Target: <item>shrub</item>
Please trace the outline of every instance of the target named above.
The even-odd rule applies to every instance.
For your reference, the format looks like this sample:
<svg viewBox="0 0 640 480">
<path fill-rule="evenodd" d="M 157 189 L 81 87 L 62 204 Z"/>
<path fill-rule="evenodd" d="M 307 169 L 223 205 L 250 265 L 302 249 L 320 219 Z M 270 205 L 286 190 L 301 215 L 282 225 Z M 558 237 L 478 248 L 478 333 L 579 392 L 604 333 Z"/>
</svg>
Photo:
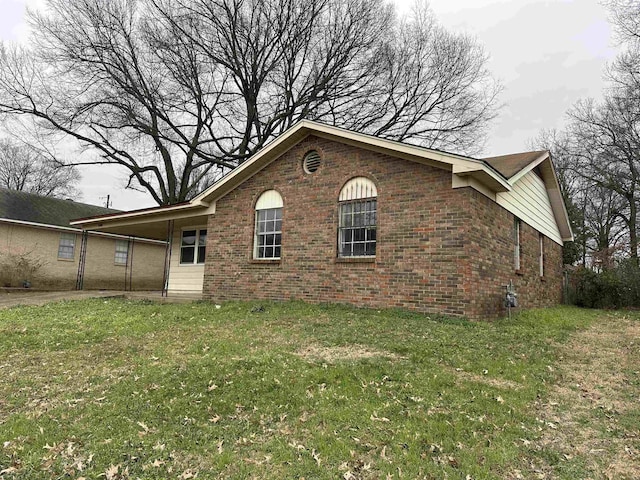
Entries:
<svg viewBox="0 0 640 480">
<path fill-rule="evenodd" d="M 0 282 L 3 287 L 21 287 L 33 284 L 38 275 L 39 271 L 45 266 L 47 262 L 41 259 L 33 250 L 18 249 L 0 251 Z"/>
<path fill-rule="evenodd" d="M 569 277 L 569 301 L 577 306 L 591 308 L 607 308 L 640 307 L 640 267 L 632 260 L 626 260 L 619 263 L 615 268 L 599 272 L 581 267 L 573 271 Z"/>
</svg>

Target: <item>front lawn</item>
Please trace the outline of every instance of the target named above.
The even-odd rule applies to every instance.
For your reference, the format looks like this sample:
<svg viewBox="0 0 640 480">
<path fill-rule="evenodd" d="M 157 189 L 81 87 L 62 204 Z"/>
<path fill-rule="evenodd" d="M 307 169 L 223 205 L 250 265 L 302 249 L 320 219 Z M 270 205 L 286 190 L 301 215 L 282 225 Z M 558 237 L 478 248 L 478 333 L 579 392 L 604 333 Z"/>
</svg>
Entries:
<svg viewBox="0 0 640 480">
<path fill-rule="evenodd" d="M 55 478 L 157 479 L 166 478 L 441 478 L 464 479 L 499 478 L 598 478 L 604 466 L 587 451 L 566 454 L 566 443 L 550 441 L 563 426 L 547 408 L 565 378 L 563 349 L 605 317 L 610 322 L 623 315 L 567 308 L 540 310 L 492 323 L 478 323 L 393 310 L 381 311 L 297 303 L 228 303 L 218 307 L 205 303 L 170 305 L 110 299 L 103 299 L 0 310 L 0 478 L 48 479 Z M 620 413 L 617 434 L 637 434 L 638 407 Z M 625 366 L 636 399 L 640 389 L 636 364 Z M 630 448 L 640 449 L 637 436 L 626 441 Z M 596 435 L 608 435 L 606 427 L 594 427 Z M 636 326 L 639 319 L 626 316 Z"/>
</svg>

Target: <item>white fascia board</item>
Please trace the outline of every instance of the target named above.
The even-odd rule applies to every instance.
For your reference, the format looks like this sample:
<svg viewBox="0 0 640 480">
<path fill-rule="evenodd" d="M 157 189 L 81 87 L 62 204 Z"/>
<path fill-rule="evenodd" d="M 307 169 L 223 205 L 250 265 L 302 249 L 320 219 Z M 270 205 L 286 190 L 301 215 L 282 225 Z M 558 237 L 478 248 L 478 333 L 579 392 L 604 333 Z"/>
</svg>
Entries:
<svg viewBox="0 0 640 480">
<path fill-rule="evenodd" d="M 509 182 L 512 186 L 528 173 L 543 162 L 549 157 L 549 153 L 550 152 L 546 151 L 538 157 L 524 168 L 514 175 L 508 179 Z"/>
<path fill-rule="evenodd" d="M 250 171 L 253 166 L 261 159 L 268 156 L 271 152 L 275 151 L 281 146 L 290 138 L 307 126 L 308 121 L 303 120 L 291 127 L 291 128 L 268 144 L 244 163 L 237 167 L 228 174 L 195 197 L 191 202 L 194 203 L 199 202 L 203 202 L 214 193 L 219 190 L 224 190 L 224 186 L 228 184 L 237 177 L 242 176 L 245 172 Z M 251 175 L 247 175 L 248 179 Z"/>
<path fill-rule="evenodd" d="M 492 188 L 503 189 L 508 192 L 511 188 L 507 180 L 481 160 L 471 158 L 381 138 L 307 120 L 302 120 L 274 140 L 241 165 L 193 199 L 192 203 L 214 200 L 227 193 L 234 188 L 234 181 L 241 182 L 251 177 L 291 147 L 299 140 L 310 134 L 314 134 L 323 137 L 378 151 L 383 151 L 388 154 L 414 161 L 425 160 L 437 163 L 448 169 L 453 169 L 454 173 L 468 174 L 481 172 L 481 175 L 486 177 L 486 184 Z"/>
<path fill-rule="evenodd" d="M 551 170 L 551 175 L 544 175 L 543 181 L 547 190 L 556 222 L 560 231 L 563 242 L 572 241 L 575 239 L 571 228 L 567 210 L 564 202 L 554 166 L 549 152 L 546 151 L 515 175 L 509 178 L 509 183 L 513 186 L 527 174 L 537 167 L 544 163 Z"/>
<path fill-rule="evenodd" d="M 26 227 L 73 233 L 79 234 L 83 234 L 83 229 L 79 228 L 66 227 L 62 226 L 17 220 L 4 218 L 0 218 L 0 223 L 4 223 L 13 224 Z M 123 235 L 94 231 L 88 231 L 88 235 L 117 239 L 127 240 L 132 238 L 136 241 L 143 243 L 148 243 L 152 244 L 165 245 L 166 241 L 145 238 L 137 237 L 132 237 Z"/>
<path fill-rule="evenodd" d="M 159 217 L 164 219 L 165 217 L 176 218 L 182 218 L 194 215 L 199 215 L 203 213 L 202 210 L 208 211 L 212 209 L 215 210 L 215 204 L 212 205 L 207 202 L 198 202 L 166 207 L 159 207 L 104 216 L 89 217 L 84 219 L 74 220 L 69 224 L 86 229 L 106 224 L 112 225 L 117 223 L 123 225 L 135 223 L 145 223 L 157 221 Z M 194 213 L 189 211 L 194 209 Z"/>
</svg>

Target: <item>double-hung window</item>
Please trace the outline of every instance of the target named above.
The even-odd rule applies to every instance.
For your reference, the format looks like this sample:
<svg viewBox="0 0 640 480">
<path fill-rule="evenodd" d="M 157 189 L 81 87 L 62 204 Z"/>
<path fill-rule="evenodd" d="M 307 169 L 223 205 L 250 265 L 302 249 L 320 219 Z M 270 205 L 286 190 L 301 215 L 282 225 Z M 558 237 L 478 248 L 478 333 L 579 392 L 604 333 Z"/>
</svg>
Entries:
<svg viewBox="0 0 640 480">
<path fill-rule="evenodd" d="M 182 233 L 180 251 L 180 264 L 182 265 L 205 264 L 207 229 L 190 229 L 188 230 L 183 230 Z"/>
<path fill-rule="evenodd" d="M 128 240 L 116 240 L 115 245 L 115 256 L 114 261 L 116 265 L 126 265 L 128 260 L 129 244 Z"/>
<path fill-rule="evenodd" d="M 339 202 L 338 254 L 339 257 L 373 257 L 376 253 L 377 231 L 377 192 L 374 182 L 364 177 L 357 177 L 346 183 L 340 193 Z"/>
<path fill-rule="evenodd" d="M 270 190 L 263 193 L 259 198 L 256 204 L 255 213 L 254 259 L 276 260 L 280 259 L 282 246 L 282 217 L 283 201 L 281 196 L 276 190 Z"/>
<path fill-rule="evenodd" d="M 74 260 L 75 249 L 75 245 L 76 235 L 72 233 L 61 233 L 59 241 L 58 256 L 59 259 L 70 260 Z"/>
</svg>

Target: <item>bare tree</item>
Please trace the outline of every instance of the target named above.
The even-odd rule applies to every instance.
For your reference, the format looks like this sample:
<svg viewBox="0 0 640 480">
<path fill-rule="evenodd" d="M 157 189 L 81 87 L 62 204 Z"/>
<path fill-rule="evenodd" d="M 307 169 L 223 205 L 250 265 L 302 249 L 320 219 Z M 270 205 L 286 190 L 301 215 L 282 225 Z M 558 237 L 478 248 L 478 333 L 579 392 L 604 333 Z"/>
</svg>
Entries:
<svg viewBox="0 0 640 480">
<path fill-rule="evenodd" d="M 636 40 L 640 40 L 640 4 L 635 0 L 608 0 L 603 3 L 609 8 L 611 21 L 616 29 L 619 38 L 622 42 L 626 42 Z"/>
<path fill-rule="evenodd" d="M 0 187 L 8 189 L 34 193 L 39 195 L 63 198 L 78 198 L 79 193 L 75 186 L 80 179 L 80 175 L 76 167 L 60 167 L 53 159 L 34 147 L 5 139 L 0 139 Z"/>
<path fill-rule="evenodd" d="M 418 4 L 412 17 L 401 19 L 381 0 L 48 0 L 48 10 L 31 15 L 36 34 L 29 50 L 5 45 L 0 56 L 0 111 L 36 118 L 40 126 L 73 138 L 94 155 L 83 163 L 120 165 L 129 171 L 129 187 L 148 191 L 159 205 L 175 203 L 192 197 L 200 187 L 243 162 L 278 135 L 301 119 L 312 119 L 376 135 L 471 154 L 482 146 L 485 129 L 496 113 L 496 97 L 500 89 L 487 70 L 485 53 L 471 38 L 446 32 L 434 19 L 426 4 Z"/>
<path fill-rule="evenodd" d="M 578 170 L 582 176 L 592 184 L 615 193 L 625 206 L 618 212 L 625 224 L 628 232 L 630 256 L 637 261 L 638 255 L 638 212 L 640 205 L 640 106 L 631 95 L 627 96 L 608 95 L 603 102 L 599 104 L 592 100 L 579 101 L 569 114 L 571 119 L 570 132 L 577 145 L 574 151 L 578 159 Z"/>
</svg>

